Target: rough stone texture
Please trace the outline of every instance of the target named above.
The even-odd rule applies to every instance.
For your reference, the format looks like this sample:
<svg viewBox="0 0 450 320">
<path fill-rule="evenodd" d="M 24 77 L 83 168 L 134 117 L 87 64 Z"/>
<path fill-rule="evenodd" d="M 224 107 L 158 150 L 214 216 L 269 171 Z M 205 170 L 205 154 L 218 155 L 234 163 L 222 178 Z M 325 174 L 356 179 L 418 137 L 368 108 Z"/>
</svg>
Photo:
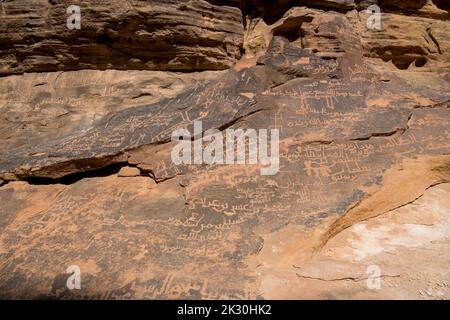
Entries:
<svg viewBox="0 0 450 320">
<path fill-rule="evenodd" d="M 207 70 L 219 70 L 229 68 L 240 56 L 243 28 L 240 12 L 238 8 L 214 6 L 202 0 L 152 0 L 140 1 L 106 0 L 84 1 L 80 3 L 81 13 L 81 30 L 67 30 L 66 22 L 70 15 L 65 11 L 74 1 L 18 0 L 14 1 L 1 2 L 0 19 L 0 75 L 15 74 L 26 72 L 54 71 L 88 69 L 113 69 L 190 71 Z"/>
<path fill-rule="evenodd" d="M 450 191 L 450 103 L 448 54 L 420 37 L 414 40 L 410 34 L 422 34 L 424 27 L 448 23 L 422 12 L 406 22 L 403 12 L 419 11 L 429 4 L 390 2 L 386 23 L 403 27 L 370 32 L 364 29 L 365 1 L 320 1 L 305 7 L 294 7 L 297 2 L 287 2 L 276 14 L 268 1 L 241 2 L 246 29 L 242 44 L 247 56 L 225 72 L 189 77 L 171 74 L 175 89 L 162 92 L 167 75 L 146 74 L 134 85 L 126 80 L 131 73 L 89 71 L 87 87 L 70 79 L 80 73 L 65 73 L 67 90 L 52 94 L 70 97 L 72 90 L 85 92 L 77 101 L 86 104 L 66 123 L 61 122 L 62 136 L 48 134 L 40 140 L 10 138 L 0 158 L 0 298 L 87 298 L 212 299 L 393 298 L 449 299 Z M 194 120 L 202 120 L 203 129 L 280 129 L 280 170 L 275 176 L 260 175 L 261 165 L 174 165 L 170 154 L 177 142 L 170 142 L 173 130 L 186 127 L 192 134 Z M 17 86 L 22 78 L 26 92 L 38 88 L 22 102 L 33 108 L 33 97 L 49 90 L 45 85 L 33 87 L 45 74 L 0 78 Z M 79 265 L 82 272 L 82 289 L 72 291 L 66 288 L 67 266 Z M 106 90 L 107 85 L 96 86 L 95 78 L 109 75 L 112 89 L 126 81 L 125 89 L 95 97 L 96 90 Z M 367 287 L 368 267 L 375 265 L 380 268 L 381 289 Z M 428 63 L 422 69 L 397 67 L 395 61 L 414 63 L 425 54 Z M 431 33 L 444 48 L 449 39 L 441 26 Z M 152 101 L 132 101 L 143 92 L 150 92 Z M 209 1 L 218 6 L 231 5 L 235 11 L 237 1 Z M 17 122 L 23 122 L 29 111 L 22 106 Z M 395 49 L 379 39 L 397 38 Z M 109 99 L 118 99 L 106 114 Z M 383 56 L 388 47 L 391 53 L 390 60 Z M 55 74 L 47 75 L 54 87 Z M 101 105 L 89 108 L 89 100 Z"/>
<path fill-rule="evenodd" d="M 140 171 L 138 168 L 132 167 L 122 167 L 118 173 L 118 176 L 121 177 L 136 177 L 140 175 Z"/>
<path fill-rule="evenodd" d="M 450 24 L 448 22 L 450 14 L 437 19 L 427 16 L 412 16 L 402 11 L 383 13 L 381 21 L 382 25 L 382 30 L 373 30 L 366 28 L 366 21 L 371 14 L 363 10 L 359 11 L 348 11 L 345 15 L 337 13 L 303 7 L 299 8 L 288 9 L 281 18 L 274 23 L 269 23 L 264 20 L 264 16 L 253 19 L 248 24 L 244 40 L 244 45 L 248 57 L 253 57 L 260 51 L 266 50 L 272 36 L 282 36 L 304 48 L 309 48 L 320 55 L 334 57 L 341 55 L 345 52 L 344 46 L 353 44 L 362 46 L 364 55 L 372 63 L 379 67 L 394 70 L 426 71 L 440 73 L 449 71 L 450 52 L 449 43 Z M 355 28 L 345 28 L 350 32 L 346 39 L 337 39 L 333 31 L 337 23 L 343 26 L 351 22 Z M 387 4 L 379 3 L 383 10 Z M 414 2 L 402 1 L 403 4 Z"/>
<path fill-rule="evenodd" d="M 283 275 L 281 269 L 277 270 L 266 268 L 260 288 L 267 298 L 282 299 L 304 298 L 317 299 L 450 299 L 450 272 L 448 268 L 450 261 L 450 210 L 450 184 L 443 184 L 429 189 L 416 201 L 375 218 L 355 224 L 331 240 L 310 260 L 296 264 Z M 276 240 L 281 239 L 281 233 L 269 240 L 267 252 L 262 253 L 263 260 L 268 259 L 268 266 L 272 262 L 277 249 L 284 249 Z M 380 290 L 370 290 L 366 284 L 371 285 L 373 273 L 371 266 L 378 266 L 380 273 Z"/>
<path fill-rule="evenodd" d="M 443 20 L 436 20 L 428 18 L 407 16 L 398 14 L 389 14 L 387 13 L 383 15 L 382 22 L 383 26 L 381 31 L 376 32 L 364 31 L 362 34 L 362 42 L 364 49 L 364 55 L 379 64 L 390 64 L 391 68 L 404 70 L 409 69 L 420 71 L 449 72 L 450 68 L 450 39 L 448 35 L 450 32 L 450 22 Z M 359 16 L 362 24 L 364 24 L 369 14 L 362 12 Z"/>
<path fill-rule="evenodd" d="M 179 73 L 155 71 L 79 70 L 81 71 L 42 73 L 34 73 L 10 76 L 0 78 L 0 135 L 0 148 L 5 149 L 17 148 L 25 144 L 32 145 L 40 145 L 56 138 L 61 138 L 75 132 L 88 130 L 95 123 L 108 113 L 147 103 L 155 103 L 163 98 L 174 97 L 188 87 L 220 76 L 221 71 L 211 71 L 187 73 Z"/>
</svg>

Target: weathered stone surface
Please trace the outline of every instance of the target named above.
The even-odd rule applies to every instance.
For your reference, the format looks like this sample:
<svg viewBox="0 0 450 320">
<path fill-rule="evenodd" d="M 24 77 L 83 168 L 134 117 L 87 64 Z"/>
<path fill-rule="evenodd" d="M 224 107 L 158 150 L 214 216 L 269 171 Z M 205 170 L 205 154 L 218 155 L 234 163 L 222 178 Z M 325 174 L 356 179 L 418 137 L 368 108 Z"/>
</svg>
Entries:
<svg viewBox="0 0 450 320">
<path fill-rule="evenodd" d="M 315 8 L 326 9 L 339 10 L 343 12 L 354 9 L 356 5 L 354 0 L 249 0 L 251 1 L 241 0 L 241 7 L 244 15 L 262 16 L 267 23 L 271 24 L 275 22 L 287 11 L 293 7 L 297 7 L 306 6 Z"/>
<path fill-rule="evenodd" d="M 377 1 L 371 1 L 381 6 L 384 10 L 401 12 L 407 15 L 415 15 L 432 18 L 446 20 L 450 19 L 450 3 L 446 0 L 424 0 L 416 1 L 386 0 L 381 0 Z"/>
<path fill-rule="evenodd" d="M 186 71 L 219 70 L 228 68 L 240 57 L 243 29 L 241 14 L 238 8 L 212 5 L 202 0 L 187 1 L 171 0 L 126 1 L 118 0 L 84 1 L 80 3 L 81 13 L 81 30 L 69 30 L 66 25 L 69 15 L 65 12 L 74 1 L 18 0 L 1 3 L 0 18 L 0 75 L 15 74 L 26 72 L 59 71 L 87 69 L 156 70 Z"/>
<path fill-rule="evenodd" d="M 286 8 L 274 23 L 275 15 L 255 17 L 245 26 L 258 25 L 255 32 L 246 31 L 256 42 L 242 41 L 248 57 L 220 75 L 188 78 L 174 76 L 175 87 L 181 81 L 191 84 L 135 105 L 130 97 L 136 88 L 127 83 L 125 91 L 115 93 L 122 101 L 114 104 L 114 110 L 95 121 L 78 121 L 87 124 L 85 130 L 69 129 L 60 137 L 22 142 L 0 151 L 0 298 L 107 298 L 193 299 L 408 298 L 449 298 L 449 258 L 450 108 L 447 54 L 432 51 L 432 42 L 417 40 L 417 46 L 425 50 L 430 63 L 423 71 L 385 67 L 378 56 L 371 56 L 367 39 L 377 37 L 362 29 L 364 13 L 345 7 L 329 9 L 329 4 L 343 1 L 324 1 L 309 8 Z M 170 154 L 177 142 L 171 142 L 172 131 L 184 127 L 192 133 L 194 120 L 202 120 L 203 129 L 278 129 L 280 133 L 280 155 L 279 172 L 272 176 L 260 175 L 261 164 L 237 165 L 175 165 Z M 82 272 L 82 289 L 72 291 L 66 288 L 66 268 L 77 264 Z M 367 267 L 377 265 L 381 271 L 381 289 L 375 291 L 367 286 Z M 412 41 L 402 30 L 376 33 L 387 38 L 394 33 L 400 47 L 410 48 Z M 79 99 L 93 99 L 96 86 L 93 80 L 88 86 L 88 95 Z M 410 20 L 420 31 L 427 17 L 421 16 Z M 245 11 L 261 6 L 264 14 L 264 2 L 251 1 Z M 156 86 L 155 93 L 161 88 L 160 80 L 152 78 Z M 211 1 L 218 5 L 226 5 L 227 1 Z M 374 48 L 381 48 L 382 43 L 373 43 Z M 392 57 L 402 57 L 398 49 Z M 193 143 L 198 142 L 198 136 L 192 136 Z M 71 89 L 82 85 L 73 83 Z"/>
<path fill-rule="evenodd" d="M 140 171 L 138 168 L 132 167 L 122 167 L 118 173 L 118 176 L 121 177 L 136 177 L 140 175 Z"/>
<path fill-rule="evenodd" d="M 448 72 L 450 69 L 450 40 L 448 36 L 450 32 L 450 23 L 446 21 L 396 14 L 384 13 L 382 16 L 382 30 L 375 32 L 362 28 L 360 29 L 364 31 L 361 35 L 365 56 L 375 63 L 393 69 L 420 71 L 432 71 L 437 73 Z M 361 12 L 359 16 L 361 24 L 365 24 L 369 14 L 365 12 Z"/>
<path fill-rule="evenodd" d="M 328 242 L 312 259 L 298 263 L 285 273 L 275 268 L 266 268 L 262 273 L 261 291 L 269 298 L 280 299 L 304 298 L 309 299 L 431 299 L 450 299 L 450 277 L 448 267 L 450 260 L 449 224 L 450 204 L 450 184 L 443 184 L 429 189 L 416 201 L 378 217 L 355 224 Z M 283 239 L 281 231 L 277 235 L 268 240 L 266 252 L 261 253 L 261 260 L 269 265 L 274 261 L 276 253 L 270 252 L 270 248 L 283 250 L 278 241 Z M 380 289 L 371 290 L 367 287 L 374 284 L 374 272 L 380 272 Z"/>
<path fill-rule="evenodd" d="M 342 72 L 337 61 L 335 60 L 326 60 L 315 54 L 311 50 L 307 49 L 298 48 L 291 46 L 288 40 L 284 38 L 274 38 L 265 55 L 258 59 L 258 63 L 274 69 L 284 74 L 295 77 L 302 78 L 338 78 L 342 77 Z"/>
<path fill-rule="evenodd" d="M 348 52 L 351 46 L 361 46 L 365 57 L 377 66 L 393 70 L 423 71 L 440 73 L 449 71 L 449 39 L 450 25 L 447 21 L 421 16 L 410 16 L 401 11 L 389 12 L 383 12 L 381 18 L 381 30 L 373 30 L 366 28 L 367 19 L 372 14 L 364 10 L 358 11 L 349 11 L 346 15 L 303 7 L 299 8 L 294 7 L 286 11 L 282 17 L 274 23 L 270 24 L 264 21 L 264 16 L 255 18 L 248 24 L 244 41 L 247 57 L 254 57 L 258 52 L 266 50 L 273 36 L 283 36 L 299 47 L 308 48 L 325 57 L 336 57 Z M 348 33 L 344 37 L 338 38 L 333 30 L 337 26 L 346 29 Z M 350 22 L 354 26 L 349 26 Z"/>
<path fill-rule="evenodd" d="M 295 7 L 286 11 L 282 17 L 274 23 L 270 24 L 265 21 L 263 17 L 258 17 L 254 19 L 248 24 L 244 41 L 244 45 L 247 57 L 256 56 L 258 52 L 266 50 L 273 36 L 281 36 L 287 39 L 295 46 L 302 48 L 307 48 L 324 57 L 336 58 L 352 51 L 358 51 L 362 50 L 358 34 L 350 22 L 344 15 L 334 12 L 325 12 L 321 10 L 304 7 Z M 337 29 L 347 30 L 340 37 L 336 32 Z M 360 56 L 360 52 L 356 52 Z"/>
<path fill-rule="evenodd" d="M 86 131 L 108 113 L 148 103 L 154 103 L 164 98 L 174 97 L 188 87 L 200 83 L 217 78 L 221 75 L 222 71 L 211 71 L 187 73 L 161 72 L 155 71 L 79 70 L 81 71 L 45 73 L 34 73 L 10 76 L 0 78 L 0 130 L 1 134 L 0 147 L 4 150 L 15 148 L 25 145 L 41 145 L 51 140 L 67 136 L 74 132 Z"/>
</svg>

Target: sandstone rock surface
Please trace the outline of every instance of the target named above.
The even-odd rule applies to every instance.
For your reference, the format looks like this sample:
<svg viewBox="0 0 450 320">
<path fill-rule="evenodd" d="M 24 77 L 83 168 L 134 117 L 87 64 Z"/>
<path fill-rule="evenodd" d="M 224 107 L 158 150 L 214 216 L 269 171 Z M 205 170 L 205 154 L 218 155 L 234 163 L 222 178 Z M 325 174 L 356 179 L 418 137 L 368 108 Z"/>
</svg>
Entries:
<svg viewBox="0 0 450 320">
<path fill-rule="evenodd" d="M 208 12 L 217 21 L 205 28 L 206 18 L 195 25 L 217 35 L 214 45 L 223 59 L 204 51 L 201 32 L 186 38 L 186 50 L 169 51 L 186 66 L 194 65 L 196 52 L 204 55 L 199 73 L 167 73 L 170 64 L 155 64 L 156 71 L 87 70 L 10 75 L 0 78 L 0 99 L 3 116 L 0 161 L 0 298 L 193 299 L 450 299 L 450 187 L 450 104 L 447 18 L 448 2 L 440 1 L 198 1 L 182 2 L 184 10 L 171 1 L 160 2 L 161 25 L 144 24 L 142 28 L 155 35 L 175 24 Z M 274 175 L 261 175 L 262 164 L 231 165 L 211 164 L 176 165 L 170 155 L 177 142 L 170 141 L 174 130 L 183 128 L 194 133 L 194 120 L 202 121 L 203 130 L 256 129 L 279 130 L 279 171 Z M 153 1 L 139 1 L 136 7 L 103 17 L 108 30 L 141 30 L 130 16 L 149 17 Z M 9 45 L 0 51 L 6 74 L 60 69 L 59 64 L 20 64 L 15 70 L 6 57 L 23 56 L 22 37 L 12 41 L 9 34 Z M 375 3 L 385 10 L 382 31 L 365 30 L 366 7 Z M 93 69 L 135 69 L 106 54 L 88 66 Z M 66 287 L 68 265 L 78 265 L 82 273 L 82 289 L 74 291 Z M 2 5 L 26 10 L 24 16 L 12 15 L 11 33 L 20 35 L 30 13 L 13 0 Z M 379 288 L 368 284 L 374 271 L 379 271 Z M 63 7 L 64 0 L 45 4 L 49 9 Z M 36 38 L 34 43 L 41 51 L 44 39 Z M 46 31 L 47 18 L 45 23 L 32 32 Z M 120 43 L 122 50 L 139 45 Z M 20 125 L 29 125 L 28 130 L 19 131 Z M 200 137 L 191 134 L 193 144 Z M 106 68 L 102 61 L 112 62 Z"/>
<path fill-rule="evenodd" d="M 0 75 L 17 74 L 26 72 L 63 71 L 86 69 L 155 70 L 185 71 L 220 70 L 230 67 L 240 56 L 243 28 L 239 8 L 212 5 L 202 0 L 186 1 L 173 0 L 141 1 L 104 0 L 94 1 L 85 1 L 80 3 L 81 29 L 68 30 L 67 22 L 70 16 L 66 11 L 73 2 L 69 0 L 59 1 L 35 0 L 1 2 L 0 43 L 1 50 L 0 63 Z"/>
<path fill-rule="evenodd" d="M 0 78 L 0 128 L 1 132 L 0 147 L 4 149 L 10 149 L 19 147 L 25 144 L 32 145 L 40 145 L 56 138 L 61 138 L 75 132 L 87 130 L 108 113 L 148 103 L 153 103 L 165 98 L 173 97 L 190 86 L 219 77 L 222 71 L 212 71 L 185 73 L 164 72 L 158 71 L 78 70 L 80 71 L 32 73 L 21 75 L 8 76 Z"/>
</svg>

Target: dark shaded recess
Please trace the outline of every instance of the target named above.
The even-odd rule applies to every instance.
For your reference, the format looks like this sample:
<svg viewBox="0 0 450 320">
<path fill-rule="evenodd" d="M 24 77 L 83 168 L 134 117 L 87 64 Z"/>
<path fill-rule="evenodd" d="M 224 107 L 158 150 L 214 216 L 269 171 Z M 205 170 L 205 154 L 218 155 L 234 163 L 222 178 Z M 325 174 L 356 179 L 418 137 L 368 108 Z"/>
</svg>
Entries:
<svg viewBox="0 0 450 320">
<path fill-rule="evenodd" d="M 221 6 L 225 6 L 236 7 L 240 8 L 242 3 L 243 3 L 243 0 L 205 0 L 209 3 L 213 5 Z"/>
<path fill-rule="evenodd" d="M 344 13 L 351 9 L 351 7 L 329 2 L 313 0 L 241 0 L 240 7 L 244 17 L 248 16 L 253 17 L 260 17 L 264 20 L 266 24 L 271 25 L 275 23 L 281 19 L 287 11 L 294 7 L 305 6 L 325 10 L 331 10 Z"/>
<path fill-rule="evenodd" d="M 379 1 L 377 0 L 356 0 L 355 2 L 358 10 L 361 10 L 366 9 L 370 6 L 374 4 L 378 4 Z"/>
<path fill-rule="evenodd" d="M 286 12 L 293 6 L 294 1 L 290 0 L 241 0 L 240 7 L 244 17 L 249 16 L 253 18 L 257 17 L 261 17 L 265 23 L 270 25 L 276 22 L 281 19 Z"/>
<path fill-rule="evenodd" d="M 397 68 L 401 70 L 407 70 L 411 64 L 414 60 L 413 58 L 403 57 L 399 56 L 401 57 L 394 57 L 392 60 L 392 62 L 396 67 Z"/>
<path fill-rule="evenodd" d="M 426 57 L 415 57 L 401 56 L 397 56 L 392 58 L 393 63 L 398 69 L 403 70 L 407 70 L 413 62 L 416 67 L 420 68 L 425 66 L 427 62 L 427 61 Z"/>
<path fill-rule="evenodd" d="M 279 36 L 283 37 L 287 39 L 291 42 L 293 42 L 304 36 L 303 32 L 301 28 L 303 22 L 312 22 L 313 18 L 311 17 L 297 17 L 291 18 L 286 19 L 282 25 L 278 27 L 273 30 L 273 36 Z"/>
<path fill-rule="evenodd" d="M 33 177 L 26 178 L 25 181 L 32 185 L 43 185 L 60 184 L 69 185 L 77 182 L 83 179 L 88 178 L 107 177 L 118 173 L 122 167 L 129 164 L 125 162 L 117 163 L 111 164 L 102 168 L 81 172 L 73 173 L 60 178 Z"/>
<path fill-rule="evenodd" d="M 357 0 L 355 1 L 358 10 L 365 10 L 370 6 L 374 4 L 380 6 L 383 12 L 398 12 L 399 10 L 403 10 L 403 13 L 412 13 L 420 9 L 426 5 L 427 0 L 417 0 L 413 1 L 397 0 Z M 433 0 L 433 2 L 443 2 L 448 4 L 449 0 Z"/>
<path fill-rule="evenodd" d="M 106 33 L 102 33 L 98 35 L 98 40 L 101 42 L 107 43 L 111 43 L 113 42 L 110 36 Z"/>
<path fill-rule="evenodd" d="M 379 0 L 379 4 L 381 8 L 399 9 L 408 10 L 418 10 L 425 6 L 427 2 L 427 0 L 416 0 L 412 1 L 398 0 Z"/>
<path fill-rule="evenodd" d="M 427 62 L 427 59 L 424 57 L 420 57 L 418 58 L 417 58 L 415 62 L 415 66 L 419 68 L 425 66 Z"/>
<path fill-rule="evenodd" d="M 387 46 L 389 47 L 380 48 L 375 50 L 375 55 L 382 58 L 383 61 L 386 62 L 392 60 L 392 62 L 398 69 L 403 70 L 407 70 L 414 61 L 416 67 L 423 67 L 427 62 L 426 53 L 420 46 L 402 47 Z"/>
<path fill-rule="evenodd" d="M 432 0 L 432 3 L 437 7 L 440 9 L 448 11 L 450 11 L 450 0 Z"/>
</svg>

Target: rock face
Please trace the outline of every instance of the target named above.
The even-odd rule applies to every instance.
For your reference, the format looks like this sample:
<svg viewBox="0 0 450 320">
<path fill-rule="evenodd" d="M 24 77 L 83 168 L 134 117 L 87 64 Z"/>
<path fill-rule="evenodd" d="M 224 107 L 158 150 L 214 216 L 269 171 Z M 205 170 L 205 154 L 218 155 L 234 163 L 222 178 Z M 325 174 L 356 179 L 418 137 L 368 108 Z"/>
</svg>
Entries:
<svg viewBox="0 0 450 320">
<path fill-rule="evenodd" d="M 173 66 L 160 62 L 153 65 L 158 71 L 87 70 L 25 74 L 0 78 L 4 131 L 0 163 L 0 298 L 41 298 L 274 299 L 399 298 L 450 299 L 450 227 L 450 106 L 449 73 L 447 3 L 443 1 L 385 1 L 378 3 L 383 12 L 381 30 L 366 30 L 367 7 L 377 1 L 198 1 L 137 2 L 136 7 L 104 16 L 104 23 L 89 30 L 125 30 L 173 38 L 175 51 L 160 46 L 161 56 L 172 54 L 172 61 L 183 61 L 183 66 L 194 66 L 195 54 L 203 54 L 202 67 L 188 70 L 210 70 L 197 73 L 167 73 Z M 174 131 L 187 128 L 189 144 L 198 145 L 200 136 L 195 134 L 194 121 L 201 121 L 203 133 L 212 128 L 219 137 L 230 129 L 279 130 L 279 161 L 274 175 L 261 175 L 262 164 L 175 164 L 171 155 L 178 142 L 170 140 Z M 19 73 L 38 62 L 12 68 L 6 57 L 27 57 L 19 35 L 1 52 L 6 68 L 4 74 Z M 89 69 L 135 68 L 110 56 L 107 51 Z M 187 21 L 216 35 L 213 46 L 206 46 L 202 35 L 180 26 L 179 21 Z M 69 266 L 81 268 L 81 290 L 70 290 L 66 285 Z M 20 22 L 28 20 L 27 14 L 11 18 L 13 28 L 8 34 L 21 34 Z M 205 47 L 226 51 L 224 61 L 204 51 Z M 192 19 L 209 11 L 218 21 L 204 25 L 210 19 Z M 121 54 L 139 44 L 118 43 Z M 46 4 L 52 10 L 62 10 L 64 1 Z M 66 69 L 57 63 L 46 65 L 46 71 Z M 79 49 L 86 45 L 84 37 L 72 44 Z M 32 40 L 43 51 L 44 37 Z M 170 36 L 182 29 L 188 33 L 179 38 Z M 80 60 L 93 58 L 75 50 Z M 131 20 L 132 15 L 156 19 Z M 19 8 L 17 1 L 2 4 Z M 33 32 L 46 30 L 46 23 Z M 93 13 L 100 5 L 88 6 Z M 251 142 L 243 146 L 250 152 Z"/>
<path fill-rule="evenodd" d="M 413 17 L 397 14 L 384 14 L 382 22 L 384 25 L 382 30 L 376 33 L 366 31 L 362 33 L 362 40 L 365 56 L 380 65 L 384 65 L 392 69 L 420 71 L 448 72 L 450 65 L 450 40 L 448 36 L 450 29 L 450 25 L 448 21 L 419 17 Z M 367 19 L 368 13 L 359 15 L 362 23 Z M 415 27 L 411 28 L 412 23 Z"/>
<path fill-rule="evenodd" d="M 0 108 L 1 112 L 0 123 L 1 132 L 0 147 L 4 149 L 16 148 L 26 144 L 31 145 L 40 145 L 56 138 L 61 138 L 76 132 L 88 130 L 95 123 L 108 113 L 147 103 L 154 103 L 164 98 L 173 97 L 190 86 L 219 77 L 223 73 L 219 71 L 211 71 L 187 73 L 179 73 L 155 71 L 80 70 L 67 72 L 33 73 L 0 78 Z"/>
<path fill-rule="evenodd" d="M 209 70 L 219 70 L 228 68 L 240 57 L 243 29 L 241 14 L 238 8 L 215 6 L 201 0 L 187 1 L 172 0 L 154 1 L 115 0 L 87 1 L 80 4 L 81 28 L 72 30 L 67 29 L 67 22 L 71 15 L 67 13 L 67 8 L 74 3 L 70 0 L 58 1 L 34 0 L 1 2 L 0 46 L 2 50 L 0 58 L 0 75 L 15 74 L 26 72 L 59 71 L 87 69 L 154 70 L 188 71 Z"/>
</svg>

